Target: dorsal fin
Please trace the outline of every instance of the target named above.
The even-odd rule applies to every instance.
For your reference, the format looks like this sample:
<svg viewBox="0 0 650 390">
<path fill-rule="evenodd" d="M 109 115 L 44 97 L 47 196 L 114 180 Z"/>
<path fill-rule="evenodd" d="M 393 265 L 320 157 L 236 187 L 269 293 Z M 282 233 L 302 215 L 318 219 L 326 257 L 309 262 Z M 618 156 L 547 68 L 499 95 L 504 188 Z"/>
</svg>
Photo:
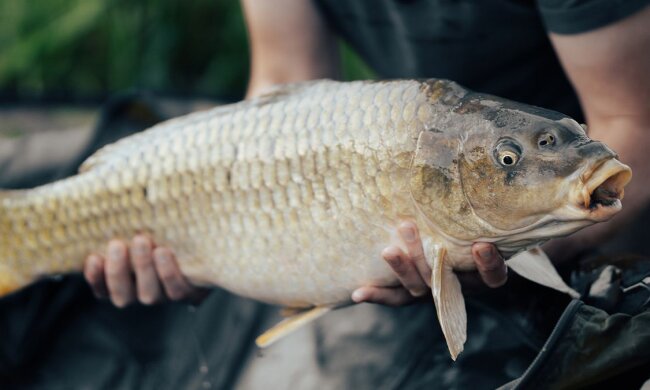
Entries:
<svg viewBox="0 0 650 390">
<path fill-rule="evenodd" d="M 303 90 L 313 85 L 325 85 L 332 80 L 313 80 L 311 81 L 304 81 L 295 83 L 279 84 L 272 85 L 264 89 L 259 95 L 247 101 L 251 103 L 251 104 L 259 106 L 272 103 L 286 96 L 298 94 Z"/>
<path fill-rule="evenodd" d="M 104 164 L 122 154 L 128 154 L 144 145 L 148 145 L 153 133 L 156 133 L 156 137 L 176 136 L 176 133 L 181 129 L 189 125 L 203 120 L 212 119 L 224 113 L 238 108 L 247 102 L 238 103 L 216 107 L 209 110 L 195 112 L 181 117 L 173 118 L 155 125 L 143 131 L 121 139 L 111 144 L 106 145 L 99 149 L 85 160 L 80 166 L 79 173 L 84 173 Z"/>
<path fill-rule="evenodd" d="M 85 160 L 82 163 L 79 168 L 79 173 L 87 172 L 91 170 L 95 167 L 101 165 L 102 161 L 106 159 L 104 158 L 109 155 L 116 145 L 119 144 L 119 140 L 117 144 L 110 144 L 103 147 L 99 149 Z"/>
</svg>

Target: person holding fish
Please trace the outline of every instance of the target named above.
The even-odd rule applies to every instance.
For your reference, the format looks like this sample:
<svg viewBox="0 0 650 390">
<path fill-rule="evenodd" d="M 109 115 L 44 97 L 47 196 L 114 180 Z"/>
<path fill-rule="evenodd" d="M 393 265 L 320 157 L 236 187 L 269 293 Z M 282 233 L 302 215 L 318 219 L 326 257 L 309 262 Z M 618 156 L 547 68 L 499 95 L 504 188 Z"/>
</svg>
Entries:
<svg viewBox="0 0 650 390">
<path fill-rule="evenodd" d="M 580 2 L 550 0 L 490 2 L 398 1 L 393 0 L 344 2 L 325 0 L 310 2 L 291 0 L 273 1 L 243 0 L 251 40 L 252 62 L 248 97 L 258 96 L 276 84 L 339 77 L 336 34 L 349 42 L 382 78 L 412 78 L 435 77 L 452 79 L 475 90 L 551 109 L 586 120 L 591 138 L 602 141 L 617 151 L 621 160 L 633 167 L 635 178 L 625 190 L 625 208 L 615 220 L 589 228 L 566 239 L 557 239 L 543 247 L 554 261 L 560 262 L 572 258 L 614 235 L 648 207 L 650 196 L 650 163 L 647 152 L 650 147 L 650 49 L 650 1 L 606 2 L 584 0 Z M 97 296 L 110 298 L 120 308 L 136 301 L 148 304 L 170 300 L 194 299 L 204 295 L 206 290 L 191 285 L 180 272 L 172 248 L 156 247 L 154 238 L 139 235 L 129 243 L 117 240 L 109 242 L 106 259 L 96 253 L 87 258 L 84 274 Z M 432 270 L 427 262 L 416 224 L 406 220 L 397 229 L 404 246 L 389 246 L 382 254 L 401 282 L 400 287 L 368 286 L 357 289 L 350 298 L 355 302 L 370 302 L 396 306 L 403 305 L 425 295 L 430 287 Z M 489 287 L 501 287 L 507 281 L 507 266 L 495 246 L 488 243 L 475 243 L 472 252 L 480 280 Z M 269 371 L 252 366 L 246 374 L 253 378 Z M 386 315 L 373 312 L 370 317 L 390 321 Z M 465 286 L 476 285 L 471 280 Z"/>
<path fill-rule="evenodd" d="M 642 132 L 648 111 L 646 105 L 648 91 L 643 82 L 648 77 L 641 71 L 647 59 L 642 53 L 619 66 L 629 70 L 622 79 L 614 59 L 601 58 L 615 50 L 623 52 L 615 58 L 623 58 L 626 50 L 631 52 L 647 43 L 642 35 L 616 49 L 614 40 L 603 48 L 599 41 L 601 35 L 607 39 L 625 39 L 628 30 L 643 29 L 644 12 L 623 26 L 617 26 L 582 37 L 571 35 L 572 30 L 582 28 L 562 25 L 557 33 L 551 34 L 551 40 L 580 95 L 590 124 L 590 135 L 613 146 L 626 161 L 639 161 L 645 148 L 640 147 L 648 136 Z M 322 1 L 322 11 L 338 12 L 341 19 L 339 26 L 327 26 L 327 20 L 310 4 L 296 4 L 274 7 L 245 1 L 252 38 L 253 65 L 248 97 L 256 96 L 275 84 L 338 76 L 336 46 L 331 29 L 343 29 L 340 34 L 350 34 L 347 24 L 351 17 Z M 188 298 L 201 293 L 183 278 L 169 248 L 155 248 L 152 239 L 139 235 L 129 244 L 116 240 L 109 244 L 110 263 L 95 254 L 88 258 L 85 275 L 98 295 L 110 297 L 117 306 L 124 306 L 137 300 L 148 305 L 166 297 L 173 300 Z M 424 264 L 424 256 L 416 225 L 406 220 L 398 230 L 408 249 L 407 253 L 396 247 L 386 248 L 384 257 L 400 278 L 404 288 L 388 289 L 371 287 L 358 289 L 353 296 L 353 300 L 399 305 L 424 294 L 427 284 L 428 265 Z M 573 254 L 609 235 L 645 204 L 643 191 L 638 179 L 628 191 L 624 216 L 617 217 L 617 222 L 595 227 L 565 240 L 557 240 L 547 249 L 556 258 Z M 493 246 L 485 243 L 477 243 L 474 247 L 475 260 L 481 279 L 488 287 L 499 287 L 505 283 L 507 272 L 505 263 Z M 582 116 L 566 82 L 555 81 L 562 92 L 538 92 L 534 104 L 554 108 L 578 118 Z M 415 72 L 424 72 L 425 65 L 435 68 L 429 74 L 418 74 L 414 77 L 437 75 L 434 64 L 411 64 L 389 70 L 385 64 L 376 66 L 388 77 L 403 77 Z M 365 44 L 373 61 L 379 55 L 378 38 L 363 40 L 358 36 L 351 36 L 353 44 Z M 285 32 L 276 20 L 286 17 L 291 24 L 286 30 L 310 32 L 297 39 L 279 39 Z M 512 97 L 512 91 L 500 91 L 491 80 L 485 88 L 474 89 L 493 92 L 498 95 Z M 444 77 L 460 81 L 470 77 L 455 71 Z M 644 165 L 636 164 L 635 176 L 644 174 Z M 617 131 L 631 132 L 640 136 L 621 137 Z M 393 61 L 402 59 L 399 55 L 380 54 Z M 637 12 L 632 1 L 624 12 Z M 582 57 L 574 53 L 573 48 L 581 50 Z M 513 96 L 517 100 L 526 101 L 523 96 Z M 285 9 L 298 7 L 287 14 Z M 284 58 L 293 58 L 288 65 Z M 427 10 L 435 11 L 433 4 Z M 136 276 L 135 282 L 131 275 L 134 271 Z M 552 89 L 541 85 L 539 89 Z M 558 17 L 558 23 L 566 23 Z M 602 94 L 606 87 L 609 93 Z"/>
</svg>

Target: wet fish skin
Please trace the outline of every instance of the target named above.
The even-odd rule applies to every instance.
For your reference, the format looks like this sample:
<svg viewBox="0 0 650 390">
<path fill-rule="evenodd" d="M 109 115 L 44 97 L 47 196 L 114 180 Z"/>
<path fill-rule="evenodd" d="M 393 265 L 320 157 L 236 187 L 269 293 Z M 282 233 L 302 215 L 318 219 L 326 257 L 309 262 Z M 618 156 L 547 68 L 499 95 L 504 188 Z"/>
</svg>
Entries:
<svg viewBox="0 0 650 390">
<path fill-rule="evenodd" d="M 106 241 L 145 232 L 175 251 L 183 274 L 198 285 L 218 285 L 238 294 L 294 308 L 335 305 L 349 301 L 350 292 L 362 285 L 397 285 L 396 276 L 381 258 L 381 252 L 388 244 L 404 247 L 395 230 L 400 220 L 407 218 L 418 222 L 429 265 L 433 268 L 432 283 L 438 316 L 454 359 L 465 341 L 465 309 L 460 287 L 453 271 L 474 269 L 470 246 L 475 241 L 493 242 L 507 256 L 608 218 L 621 208 L 617 196 L 632 175 L 611 150 L 590 140 L 576 122 L 560 114 L 469 91 L 447 80 L 399 80 L 395 81 L 342 83 L 325 80 L 285 86 L 260 98 L 178 118 L 103 148 L 85 162 L 79 175 L 31 190 L 0 193 L 0 293 L 8 293 L 43 275 L 80 271 L 87 253 L 103 251 Z M 545 266 L 527 272 L 526 261 L 517 263 L 517 270 L 532 280 L 560 280 Z M 593 208 L 580 206 L 605 181 L 609 205 Z M 510 167 L 502 159 L 505 154 L 516 160 Z"/>
<path fill-rule="evenodd" d="M 127 238 L 138 232 L 149 232 L 158 243 L 175 248 L 182 271 L 196 284 L 218 284 L 243 295 L 278 303 L 303 306 L 347 299 L 355 285 L 392 283 L 393 276 L 380 259 L 378 242 L 387 241 L 389 224 L 399 215 L 413 215 L 406 178 L 418 131 L 436 107 L 429 105 L 418 81 L 392 83 L 352 83 L 317 82 L 297 86 L 257 99 L 173 120 L 104 148 L 85 163 L 79 175 L 31 190 L 7 193 L 2 196 L 3 219 L 0 258 L 20 285 L 40 275 L 79 271 L 85 254 L 102 251 L 108 239 L 115 237 Z M 388 121 L 394 124 L 393 128 L 385 128 Z"/>
</svg>

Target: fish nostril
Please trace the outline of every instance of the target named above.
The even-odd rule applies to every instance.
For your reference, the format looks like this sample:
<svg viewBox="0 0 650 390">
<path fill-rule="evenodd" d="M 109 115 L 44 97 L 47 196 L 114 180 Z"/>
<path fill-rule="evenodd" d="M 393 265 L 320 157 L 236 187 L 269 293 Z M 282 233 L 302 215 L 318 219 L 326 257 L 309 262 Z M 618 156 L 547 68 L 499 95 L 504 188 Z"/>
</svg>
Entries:
<svg viewBox="0 0 650 390">
<path fill-rule="evenodd" d="M 553 135 L 548 133 L 544 133 L 538 140 L 538 145 L 540 148 L 544 148 L 549 147 L 555 145 L 556 141 L 556 137 Z"/>
</svg>

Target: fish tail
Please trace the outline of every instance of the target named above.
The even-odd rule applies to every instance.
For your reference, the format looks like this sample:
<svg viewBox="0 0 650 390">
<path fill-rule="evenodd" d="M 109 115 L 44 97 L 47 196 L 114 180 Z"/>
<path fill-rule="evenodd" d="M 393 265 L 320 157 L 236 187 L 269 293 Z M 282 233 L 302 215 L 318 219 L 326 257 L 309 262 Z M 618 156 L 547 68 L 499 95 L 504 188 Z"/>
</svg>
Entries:
<svg viewBox="0 0 650 390">
<path fill-rule="evenodd" d="M 9 216 L 10 211 L 8 206 L 10 202 L 11 198 L 18 196 L 23 191 L 0 191 L 0 297 L 7 295 L 21 288 L 29 283 L 29 278 L 25 277 L 16 267 L 15 248 L 16 242 L 15 235 L 11 220 Z"/>
</svg>

